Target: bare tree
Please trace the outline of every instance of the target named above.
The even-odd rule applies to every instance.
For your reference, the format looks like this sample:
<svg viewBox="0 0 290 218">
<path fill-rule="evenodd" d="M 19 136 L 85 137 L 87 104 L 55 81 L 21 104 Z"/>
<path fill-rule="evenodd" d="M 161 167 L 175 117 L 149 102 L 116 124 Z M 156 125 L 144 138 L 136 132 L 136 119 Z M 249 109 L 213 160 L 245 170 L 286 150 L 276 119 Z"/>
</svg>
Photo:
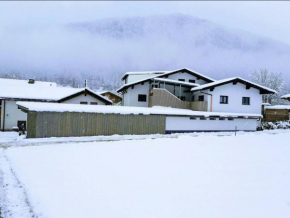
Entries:
<svg viewBox="0 0 290 218">
<path fill-rule="evenodd" d="M 256 71 L 251 74 L 250 76 L 252 81 L 260 85 L 267 87 L 276 91 L 278 93 L 274 94 L 271 94 L 263 95 L 263 103 L 277 104 L 281 104 L 285 103 L 284 100 L 280 99 L 280 97 L 285 91 L 284 86 L 284 82 L 281 73 L 276 73 L 270 72 L 266 69 L 260 69 L 260 71 Z"/>
</svg>

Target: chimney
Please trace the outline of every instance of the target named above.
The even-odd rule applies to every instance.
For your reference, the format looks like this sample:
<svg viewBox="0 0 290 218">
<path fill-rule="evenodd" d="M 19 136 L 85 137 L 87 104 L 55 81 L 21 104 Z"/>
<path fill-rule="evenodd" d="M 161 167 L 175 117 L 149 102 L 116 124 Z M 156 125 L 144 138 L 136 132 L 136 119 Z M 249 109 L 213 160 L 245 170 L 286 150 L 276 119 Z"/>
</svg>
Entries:
<svg viewBox="0 0 290 218">
<path fill-rule="evenodd" d="M 28 81 L 29 84 L 34 84 L 35 82 L 35 80 L 30 78 Z"/>
</svg>

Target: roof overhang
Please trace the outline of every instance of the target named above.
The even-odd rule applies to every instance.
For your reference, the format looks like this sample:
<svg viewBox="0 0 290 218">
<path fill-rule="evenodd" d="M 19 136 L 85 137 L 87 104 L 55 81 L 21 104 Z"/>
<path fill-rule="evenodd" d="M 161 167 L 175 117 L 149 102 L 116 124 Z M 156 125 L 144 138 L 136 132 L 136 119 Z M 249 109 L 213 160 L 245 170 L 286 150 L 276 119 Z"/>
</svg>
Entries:
<svg viewBox="0 0 290 218">
<path fill-rule="evenodd" d="M 222 86 L 230 83 L 234 83 L 232 84 L 234 85 L 238 83 L 244 84 L 246 87 L 246 89 L 255 88 L 259 90 L 260 90 L 260 94 L 275 94 L 276 92 L 277 91 L 259 85 L 243 79 L 238 77 L 236 78 L 234 78 L 226 80 L 221 80 L 221 82 L 216 81 L 211 84 L 211 83 L 199 86 L 191 89 L 192 92 L 195 92 L 207 90 L 212 90 L 216 87 Z"/>
</svg>

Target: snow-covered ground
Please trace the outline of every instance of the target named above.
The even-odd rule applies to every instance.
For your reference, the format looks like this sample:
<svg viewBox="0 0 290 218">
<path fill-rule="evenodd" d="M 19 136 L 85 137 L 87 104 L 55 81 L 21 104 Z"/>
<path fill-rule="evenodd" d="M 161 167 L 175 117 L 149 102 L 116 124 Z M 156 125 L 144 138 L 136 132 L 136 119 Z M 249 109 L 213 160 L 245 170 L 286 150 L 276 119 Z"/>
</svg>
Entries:
<svg viewBox="0 0 290 218">
<path fill-rule="evenodd" d="M 0 180 L 1 184 L 0 195 L 0 201 L 3 217 L 47 217 L 51 218 L 108 217 L 139 217 L 165 217 L 234 218 L 255 218 L 259 217 L 268 218 L 290 218 L 290 130 L 276 130 L 252 133 L 246 133 L 240 132 L 236 137 L 231 133 L 195 133 L 187 134 L 140 136 L 87 137 L 83 139 L 91 142 L 80 142 L 81 138 L 57 139 L 35 139 L 31 141 L 27 139 L 10 137 L 11 141 L 5 142 L 5 148 L 0 149 Z M 40 146 L 31 145 L 41 145 L 41 141 L 47 144 Z"/>
</svg>

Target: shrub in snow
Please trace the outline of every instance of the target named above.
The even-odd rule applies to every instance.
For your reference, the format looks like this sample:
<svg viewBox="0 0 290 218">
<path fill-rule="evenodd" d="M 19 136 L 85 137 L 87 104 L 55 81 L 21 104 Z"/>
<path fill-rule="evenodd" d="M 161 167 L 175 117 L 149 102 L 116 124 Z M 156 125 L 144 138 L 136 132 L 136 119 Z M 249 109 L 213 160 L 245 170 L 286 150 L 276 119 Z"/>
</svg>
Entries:
<svg viewBox="0 0 290 218">
<path fill-rule="evenodd" d="M 283 129 L 290 129 L 290 121 L 278 121 L 276 122 L 262 122 L 260 126 L 258 126 L 257 130 L 266 130 Z"/>
</svg>

